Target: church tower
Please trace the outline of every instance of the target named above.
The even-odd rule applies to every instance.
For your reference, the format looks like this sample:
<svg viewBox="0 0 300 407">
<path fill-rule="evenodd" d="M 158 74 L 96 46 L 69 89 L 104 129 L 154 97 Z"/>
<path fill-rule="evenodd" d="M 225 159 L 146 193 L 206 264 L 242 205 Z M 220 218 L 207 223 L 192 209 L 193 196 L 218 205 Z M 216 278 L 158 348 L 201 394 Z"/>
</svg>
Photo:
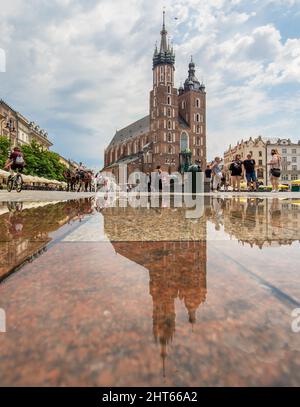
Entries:
<svg viewBox="0 0 300 407">
<path fill-rule="evenodd" d="M 174 86 L 175 60 L 175 56 L 173 48 L 170 44 L 167 37 L 167 31 L 165 25 L 165 12 L 163 12 L 163 23 L 161 33 L 161 39 L 159 49 L 156 45 L 153 57 L 153 88 L 150 93 L 150 125 L 151 139 L 153 143 L 152 156 L 152 168 L 154 169 L 159 165 L 163 171 L 177 171 L 178 167 L 178 158 L 179 154 L 178 141 L 178 97 L 177 90 Z"/>
<path fill-rule="evenodd" d="M 206 163 L 206 93 L 204 84 L 197 79 L 195 72 L 195 64 L 192 57 L 189 65 L 188 76 L 184 83 L 184 87 L 180 86 L 178 99 L 179 109 L 179 115 L 183 118 L 190 128 L 189 137 L 189 149 L 192 154 L 192 161 L 200 161 L 203 169 Z"/>
</svg>

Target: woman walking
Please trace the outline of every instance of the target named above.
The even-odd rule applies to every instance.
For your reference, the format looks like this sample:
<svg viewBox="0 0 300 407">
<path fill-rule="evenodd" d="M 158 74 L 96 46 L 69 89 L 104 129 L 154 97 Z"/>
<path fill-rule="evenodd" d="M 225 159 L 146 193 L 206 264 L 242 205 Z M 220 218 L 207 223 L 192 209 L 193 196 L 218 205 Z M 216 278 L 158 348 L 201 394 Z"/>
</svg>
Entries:
<svg viewBox="0 0 300 407">
<path fill-rule="evenodd" d="M 241 157 L 238 153 L 230 166 L 231 178 L 233 190 L 234 191 L 240 192 L 240 183 L 243 170 L 242 164 Z"/>
<path fill-rule="evenodd" d="M 281 157 L 277 149 L 272 149 L 271 152 L 272 157 L 268 165 L 270 165 L 270 179 L 272 186 L 272 192 L 278 192 L 279 188 L 279 181 L 281 173 Z"/>
<path fill-rule="evenodd" d="M 221 164 L 222 160 L 220 157 L 216 157 L 211 167 L 212 172 L 213 176 L 213 189 L 212 187 L 213 192 L 216 191 L 218 191 L 218 189 L 220 185 L 222 177 L 222 171 Z"/>
</svg>

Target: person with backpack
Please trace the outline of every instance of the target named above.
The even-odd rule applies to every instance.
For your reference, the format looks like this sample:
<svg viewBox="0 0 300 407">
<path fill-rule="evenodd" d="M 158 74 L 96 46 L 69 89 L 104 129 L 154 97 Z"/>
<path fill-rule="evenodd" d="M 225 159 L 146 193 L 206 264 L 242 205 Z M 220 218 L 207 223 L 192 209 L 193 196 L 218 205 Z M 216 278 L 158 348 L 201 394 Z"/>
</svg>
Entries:
<svg viewBox="0 0 300 407">
<path fill-rule="evenodd" d="M 238 153 L 235 158 L 231 164 L 229 168 L 229 169 L 231 173 L 231 178 L 233 190 L 234 191 L 240 192 L 240 184 L 241 178 L 243 171 L 243 164 L 241 160 L 241 157 Z"/>
<path fill-rule="evenodd" d="M 23 172 L 24 166 L 25 166 L 25 162 L 23 154 L 18 146 L 14 147 L 12 152 L 10 153 L 9 158 L 6 163 L 5 165 L 5 169 L 9 169 L 12 172 L 16 171 L 17 172 Z"/>
<path fill-rule="evenodd" d="M 257 191 L 258 186 L 257 185 L 257 180 L 255 168 L 256 164 L 255 160 L 252 158 L 252 154 L 248 153 L 250 154 L 247 154 L 247 159 L 243 161 L 243 165 L 245 170 L 245 174 L 247 182 L 248 191 L 250 192 L 251 190 L 251 185 L 253 182 L 253 190 L 256 191 Z"/>
</svg>

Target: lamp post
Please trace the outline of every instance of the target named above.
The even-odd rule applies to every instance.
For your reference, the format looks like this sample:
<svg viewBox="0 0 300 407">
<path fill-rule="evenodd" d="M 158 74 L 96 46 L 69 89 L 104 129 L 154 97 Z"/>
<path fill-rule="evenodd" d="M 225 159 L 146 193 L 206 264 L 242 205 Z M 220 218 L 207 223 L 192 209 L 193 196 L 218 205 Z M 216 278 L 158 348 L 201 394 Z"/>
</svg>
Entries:
<svg viewBox="0 0 300 407">
<path fill-rule="evenodd" d="M 3 124 L 4 122 L 5 124 L 5 130 L 6 128 L 9 132 L 9 139 L 10 145 L 12 141 L 11 138 L 11 134 L 16 130 L 14 126 L 13 120 L 11 119 L 4 118 L 1 122 L 1 132 L 2 134 Z"/>
<path fill-rule="evenodd" d="M 9 133 L 9 139 L 11 145 L 12 142 L 11 137 L 11 133 L 15 131 L 15 129 L 14 124 L 12 119 L 9 119 L 6 124 L 6 128 L 8 129 Z"/>
</svg>

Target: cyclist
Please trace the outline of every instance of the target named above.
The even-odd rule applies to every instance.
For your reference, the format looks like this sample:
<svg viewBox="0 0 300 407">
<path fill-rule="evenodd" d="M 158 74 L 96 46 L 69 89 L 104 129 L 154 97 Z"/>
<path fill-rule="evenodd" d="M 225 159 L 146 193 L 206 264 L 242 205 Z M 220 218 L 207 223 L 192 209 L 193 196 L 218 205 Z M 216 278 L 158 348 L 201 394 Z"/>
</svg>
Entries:
<svg viewBox="0 0 300 407">
<path fill-rule="evenodd" d="M 21 173 L 23 171 L 25 163 L 23 154 L 20 149 L 19 147 L 14 147 L 12 152 L 10 153 L 9 158 L 6 163 L 5 165 L 5 169 L 9 169 L 12 176 L 14 173 L 14 171 Z"/>
</svg>

